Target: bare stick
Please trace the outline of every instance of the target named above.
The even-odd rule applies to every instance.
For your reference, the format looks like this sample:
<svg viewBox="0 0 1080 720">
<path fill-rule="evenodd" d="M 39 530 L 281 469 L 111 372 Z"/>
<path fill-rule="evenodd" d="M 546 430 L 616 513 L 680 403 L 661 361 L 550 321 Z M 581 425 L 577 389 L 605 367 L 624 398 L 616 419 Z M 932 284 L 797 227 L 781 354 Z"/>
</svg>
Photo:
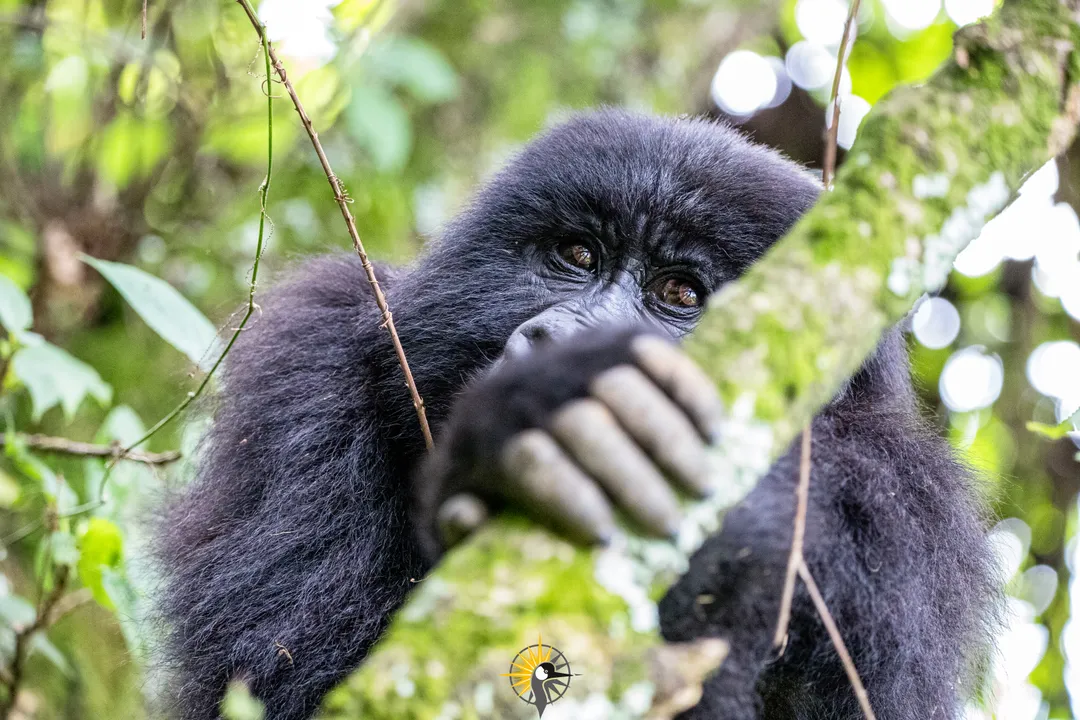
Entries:
<svg viewBox="0 0 1080 720">
<path fill-rule="evenodd" d="M 831 91 L 832 113 L 831 125 L 828 130 L 825 148 L 825 156 L 822 177 L 826 190 L 830 187 L 834 176 L 837 156 L 838 132 L 840 113 L 839 88 L 852 29 L 859 10 L 861 0 L 853 0 L 844 27 L 843 35 L 839 49 L 835 74 Z"/>
<path fill-rule="evenodd" d="M 774 640 L 774 647 L 781 647 L 785 640 L 790 620 L 791 608 L 794 593 L 795 583 L 799 568 L 803 561 L 803 554 L 810 476 L 811 426 L 807 425 L 802 434 L 800 468 L 799 479 L 796 491 L 797 503 L 792 542 L 782 596 L 780 612 Z"/>
<path fill-rule="evenodd" d="M 274 69 L 290 97 L 304 127 L 313 145 L 345 222 L 355 251 L 359 257 L 382 317 L 382 323 L 389 333 L 417 414 L 426 446 L 430 449 L 434 445 L 423 400 L 417 388 L 385 297 L 376 277 L 374 269 L 368 258 L 349 207 L 349 199 L 342 182 L 334 173 L 311 121 L 272 45 L 265 41 L 265 28 L 253 10 L 248 0 L 237 0 L 262 38 Z"/>
<path fill-rule="evenodd" d="M 147 36 L 147 26 L 148 4 L 148 0 L 143 0 L 141 11 L 141 39 L 145 40 Z"/>
<path fill-rule="evenodd" d="M 800 577 L 806 586 L 818 613 L 824 624 L 849 679 L 866 720 L 877 720 L 871 707 L 866 690 L 859 676 L 834 619 L 828 609 L 815 581 L 804 561 L 800 561 L 798 569 Z"/>
<path fill-rule="evenodd" d="M 177 461 L 182 455 L 177 451 L 169 451 L 156 453 L 125 449 L 119 442 L 103 445 L 76 441 L 65 438 L 34 434 L 19 435 L 16 437 L 28 447 L 43 452 L 76 456 L 110 458 L 117 460 L 125 460 L 152 465 L 163 465 Z"/>
</svg>

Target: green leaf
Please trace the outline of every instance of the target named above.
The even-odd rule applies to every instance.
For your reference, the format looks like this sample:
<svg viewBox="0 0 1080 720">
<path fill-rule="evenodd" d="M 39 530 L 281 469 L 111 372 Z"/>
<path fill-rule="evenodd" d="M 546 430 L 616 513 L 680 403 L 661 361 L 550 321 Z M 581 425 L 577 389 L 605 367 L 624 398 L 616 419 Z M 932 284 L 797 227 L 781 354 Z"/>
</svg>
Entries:
<svg viewBox="0 0 1080 720">
<path fill-rule="evenodd" d="M 98 157 L 98 164 L 101 175 L 121 189 L 133 181 L 149 174 L 166 155 L 172 146 L 172 134 L 167 124 L 160 120 L 138 118 L 128 112 L 120 112 L 101 133 Z"/>
<path fill-rule="evenodd" d="M 1031 421 L 1026 424 L 1026 430 L 1049 440 L 1059 440 L 1068 436 L 1071 434 L 1080 432 L 1080 407 L 1073 414 L 1062 422 L 1056 425 L 1050 425 L 1039 422 Z"/>
<path fill-rule="evenodd" d="M 405 109 L 393 95 L 381 86 L 354 86 L 350 103 L 346 110 L 348 129 L 355 139 L 365 147 L 377 169 L 386 172 L 400 171 L 408 159 L 412 144 L 412 133 L 411 122 Z"/>
<path fill-rule="evenodd" d="M 249 689 L 243 682 L 233 681 L 229 685 L 220 707 L 222 717 L 228 720 L 263 720 L 265 713 L 264 705 L 251 694 Z"/>
<path fill-rule="evenodd" d="M 390 39 L 371 48 L 367 61 L 372 71 L 389 82 L 402 86 L 420 101 L 428 103 L 445 102 L 456 97 L 459 91 L 459 85 L 457 73 L 438 49 L 419 39 L 398 37 Z"/>
<path fill-rule="evenodd" d="M 201 367 L 204 371 L 209 369 L 220 352 L 220 345 L 215 328 L 205 316 L 173 287 L 163 280 L 130 265 L 102 260 L 81 254 L 80 259 L 98 270 L 117 290 L 139 315 L 158 335 Z"/>
<path fill-rule="evenodd" d="M 98 603 L 113 610 L 115 606 L 103 581 L 103 569 L 115 570 L 121 567 L 123 559 L 123 535 L 119 527 L 105 518 L 95 517 L 89 521 L 86 531 L 81 538 L 81 555 L 78 562 L 78 571 L 84 585 L 90 589 Z"/>
<path fill-rule="evenodd" d="M 73 671 L 71 666 L 63 654 L 47 637 L 44 633 L 38 633 L 31 641 L 30 648 L 32 653 L 40 654 L 51 662 L 61 673 L 67 677 L 73 677 Z"/>
<path fill-rule="evenodd" d="M 24 292 L 14 282 L 4 275 L 0 275 L 0 323 L 10 334 L 15 335 L 30 328 L 32 323 L 32 309 L 30 300 Z"/>
<path fill-rule="evenodd" d="M 34 346 L 20 348 L 13 357 L 12 368 L 15 375 L 28 389 L 32 402 L 32 419 L 37 422 L 48 409 L 61 404 L 68 421 L 73 417 L 84 398 L 89 395 L 106 407 L 112 399 L 112 388 L 102 380 L 97 371 L 60 348 L 45 341 Z"/>
</svg>

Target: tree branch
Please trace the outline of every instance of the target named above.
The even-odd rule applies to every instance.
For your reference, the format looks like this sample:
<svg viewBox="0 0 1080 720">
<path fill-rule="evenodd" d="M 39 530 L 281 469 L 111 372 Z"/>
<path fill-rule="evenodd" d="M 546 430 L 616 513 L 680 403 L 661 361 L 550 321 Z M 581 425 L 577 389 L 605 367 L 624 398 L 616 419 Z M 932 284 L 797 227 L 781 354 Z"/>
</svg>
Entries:
<svg viewBox="0 0 1080 720">
<path fill-rule="evenodd" d="M 516 652 L 543 633 L 581 672 L 557 707 L 579 717 L 584 701 L 608 703 L 626 718 L 666 717 L 700 697 L 700 666 L 682 676 L 680 703 L 659 702 L 655 671 L 647 660 L 664 647 L 658 636 L 656 600 L 686 566 L 688 556 L 719 527 L 725 510 L 741 499 L 875 347 L 884 331 L 903 318 L 921 294 L 943 286 L 956 255 L 1002 207 L 1027 176 L 1069 143 L 1077 130 L 1077 52 L 1076 0 L 1027 0 L 1008 3 L 985 23 L 958 32 L 956 56 L 923 87 L 897 89 L 868 116 L 834 186 L 802 221 L 741 279 L 719 292 L 684 348 L 714 380 L 729 409 L 714 457 L 720 492 L 709 500 L 690 504 L 675 544 L 649 540 L 627 533 L 606 549 L 577 549 L 522 519 L 499 518 L 452 552 L 414 592 L 364 666 L 327 697 L 322 717 L 409 720 L 449 716 L 536 717 L 499 677 Z M 928 177 L 945 191 L 927 193 Z"/>
<path fill-rule="evenodd" d="M 181 455 L 180 451 L 168 451 L 157 453 L 126 449 L 118 442 L 106 445 L 102 445 L 76 441 L 65 438 L 34 434 L 17 434 L 16 439 L 32 449 L 47 453 L 126 460 L 151 465 L 162 465 L 171 463 L 180 459 Z"/>
</svg>

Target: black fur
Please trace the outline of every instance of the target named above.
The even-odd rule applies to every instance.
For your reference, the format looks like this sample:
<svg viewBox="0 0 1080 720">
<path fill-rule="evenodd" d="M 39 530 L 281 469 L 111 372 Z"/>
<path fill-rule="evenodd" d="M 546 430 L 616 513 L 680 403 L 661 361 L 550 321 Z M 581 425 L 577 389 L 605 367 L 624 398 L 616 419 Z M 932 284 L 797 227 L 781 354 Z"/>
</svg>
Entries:
<svg viewBox="0 0 1080 720">
<path fill-rule="evenodd" d="M 299 720 L 314 712 L 322 695 L 360 662 L 411 585 L 427 568 L 414 539 L 410 482 L 423 449 L 415 415 L 357 259 L 343 256 L 313 260 L 264 298 L 260 323 L 244 334 L 231 355 L 196 481 L 171 505 L 158 548 L 167 579 L 161 607 L 172 629 L 165 656 L 175 673 L 166 702 L 184 720 L 213 719 L 227 681 L 244 678 L 268 707 L 270 720 Z M 499 356 L 514 329 L 579 289 L 543 269 L 553 241 L 593 238 L 633 276 L 653 258 L 678 251 L 695 256 L 702 280 L 713 290 L 741 273 L 811 205 L 818 190 L 798 168 L 722 126 L 603 112 L 580 117 L 536 140 L 483 190 L 433 247 L 411 267 L 383 276 L 389 303 L 439 439 L 456 394 Z M 980 519 L 964 473 L 952 460 L 946 445 L 918 425 L 901 340 L 892 334 L 871 362 L 815 423 L 813 490 L 806 553 L 883 719 L 953 718 L 970 653 L 980 648 L 990 587 Z M 769 647 L 790 536 L 797 460 L 788 455 L 695 558 L 692 569 L 662 603 L 663 633 L 673 639 L 718 632 L 731 638 L 737 654 L 713 680 L 694 718 L 753 718 L 763 697 L 768 718 L 856 718 L 850 689 L 806 596 L 797 594 L 788 651 L 772 665 Z M 695 319 L 685 314 L 662 322 L 675 336 L 689 330 Z M 572 386 L 575 369 L 554 363 L 550 372 Z"/>
</svg>

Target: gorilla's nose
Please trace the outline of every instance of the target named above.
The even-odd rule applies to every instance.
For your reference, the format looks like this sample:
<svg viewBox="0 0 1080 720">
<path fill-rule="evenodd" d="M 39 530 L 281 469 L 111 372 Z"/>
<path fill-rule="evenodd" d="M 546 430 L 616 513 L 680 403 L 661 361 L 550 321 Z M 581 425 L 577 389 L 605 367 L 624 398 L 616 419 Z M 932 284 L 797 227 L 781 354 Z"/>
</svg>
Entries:
<svg viewBox="0 0 1080 720">
<path fill-rule="evenodd" d="M 540 345 L 551 342 L 555 336 L 553 330 L 544 322 L 537 319 L 533 319 L 523 324 L 517 328 L 507 341 L 504 352 L 505 356 L 512 359 L 526 355 Z"/>
</svg>

